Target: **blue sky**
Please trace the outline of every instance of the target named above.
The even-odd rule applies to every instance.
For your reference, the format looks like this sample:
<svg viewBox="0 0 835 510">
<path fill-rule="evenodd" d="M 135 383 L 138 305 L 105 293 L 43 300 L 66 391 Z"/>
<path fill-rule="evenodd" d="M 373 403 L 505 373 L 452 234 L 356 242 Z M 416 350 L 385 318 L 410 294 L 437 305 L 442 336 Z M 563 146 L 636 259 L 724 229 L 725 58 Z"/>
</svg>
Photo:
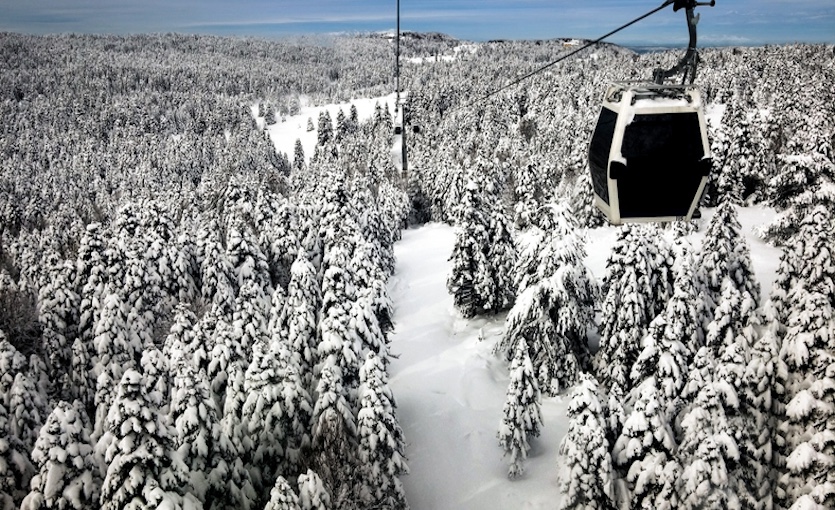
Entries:
<svg viewBox="0 0 835 510">
<path fill-rule="evenodd" d="M 179 32 L 273 37 L 292 34 L 387 30 L 395 27 L 395 0 L 128 0 L 0 0 L 0 31 L 31 33 L 116 33 Z M 559 37 L 595 38 L 661 4 L 661 0 L 401 0 L 401 28 L 405 30 L 438 31 L 468 40 L 509 39 L 541 39 Z M 835 42 L 835 0 L 718 0 L 717 6 L 698 8 L 702 15 L 699 31 L 700 45 L 751 45 L 792 42 Z M 669 8 L 615 36 L 613 42 L 636 45 L 686 44 L 687 36 L 683 12 L 675 13 Z"/>
</svg>

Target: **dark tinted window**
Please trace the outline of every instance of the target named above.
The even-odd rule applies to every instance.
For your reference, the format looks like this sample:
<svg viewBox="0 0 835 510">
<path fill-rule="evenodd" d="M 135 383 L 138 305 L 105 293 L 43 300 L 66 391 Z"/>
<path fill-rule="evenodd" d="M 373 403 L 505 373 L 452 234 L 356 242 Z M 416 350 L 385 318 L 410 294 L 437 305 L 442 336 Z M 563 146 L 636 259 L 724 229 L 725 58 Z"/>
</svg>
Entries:
<svg viewBox="0 0 835 510">
<path fill-rule="evenodd" d="M 632 123 L 626 126 L 621 152 L 627 161 L 627 170 L 618 181 L 618 194 L 621 218 L 674 216 L 685 216 L 696 195 L 704 170 L 704 164 L 700 163 L 704 155 L 698 116 L 696 112 L 648 115 L 636 115 Z"/>
<path fill-rule="evenodd" d="M 593 188 L 595 193 L 599 196 L 608 204 L 609 202 L 607 178 L 608 164 L 609 155 L 613 139 L 617 116 L 615 112 L 604 107 L 601 110 L 591 141 L 589 148 L 589 166 Z"/>
</svg>

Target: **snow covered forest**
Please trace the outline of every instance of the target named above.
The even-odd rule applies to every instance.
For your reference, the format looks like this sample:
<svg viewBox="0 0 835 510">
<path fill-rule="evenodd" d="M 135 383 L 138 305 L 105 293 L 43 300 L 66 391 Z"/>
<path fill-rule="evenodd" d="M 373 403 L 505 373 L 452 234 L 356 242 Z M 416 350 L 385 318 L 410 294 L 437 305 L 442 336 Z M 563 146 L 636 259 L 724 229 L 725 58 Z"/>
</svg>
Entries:
<svg viewBox="0 0 835 510">
<path fill-rule="evenodd" d="M 604 224 L 592 206 L 585 154 L 606 82 L 643 78 L 678 59 L 678 52 L 639 54 L 610 44 L 589 50 L 485 102 L 472 101 L 572 49 L 561 41 L 467 43 L 437 34 L 406 34 L 402 83 L 408 92 L 409 166 L 404 176 L 392 160 L 393 40 L 380 34 L 270 40 L 171 35 L 109 36 L 28 36 L 5 33 L 0 35 L 0 427 L 0 509 L 85 508 L 407 509 L 408 444 L 389 379 L 400 349 L 392 340 L 400 311 L 388 291 L 398 266 L 393 252 L 405 228 L 432 222 L 456 227 L 446 284 L 461 320 L 489 317 L 503 322 L 502 332 L 489 348 L 508 373 L 507 402 L 495 411 L 495 456 L 506 455 L 509 478 L 525 479 L 528 454 L 545 426 L 543 401 L 567 397 L 567 431 L 550 465 L 561 509 L 651 508 L 835 509 L 835 48 L 829 44 L 704 49 L 698 76 L 707 104 L 714 170 L 702 205 L 713 213 L 689 224 L 620 226 L 605 261 L 605 275 L 595 278 L 586 265 L 589 235 Z M 755 233 L 781 252 L 773 287 L 759 284 L 738 215 L 749 206 L 774 210 L 773 219 Z M 352 103 L 305 119 L 292 152 L 278 151 L 277 128 L 316 106 Z M 363 112 L 358 99 L 384 98 Z"/>
</svg>

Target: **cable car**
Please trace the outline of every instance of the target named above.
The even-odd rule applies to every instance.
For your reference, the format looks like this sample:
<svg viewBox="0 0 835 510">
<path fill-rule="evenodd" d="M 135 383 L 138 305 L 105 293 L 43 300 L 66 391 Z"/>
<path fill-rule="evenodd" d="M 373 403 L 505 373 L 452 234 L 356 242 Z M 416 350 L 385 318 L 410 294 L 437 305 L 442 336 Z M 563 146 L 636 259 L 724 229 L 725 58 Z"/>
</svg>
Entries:
<svg viewBox="0 0 835 510">
<path fill-rule="evenodd" d="M 663 85 L 643 83 L 621 83 L 610 85 L 605 93 L 599 117 L 589 145 L 589 166 L 596 205 L 611 224 L 638 222 L 665 222 L 691 219 L 697 208 L 707 182 L 712 163 L 700 90 L 695 85 Z"/>
<path fill-rule="evenodd" d="M 698 60 L 696 27 L 700 17 L 694 13 L 696 6 L 714 6 L 716 1 L 700 2 L 693 0 L 666 0 L 659 9 L 672 4 L 674 11 L 685 9 L 689 38 L 688 50 L 678 64 L 667 70 L 655 69 L 652 83 L 616 83 L 609 86 L 604 95 L 599 117 L 589 145 L 589 164 L 595 204 L 611 224 L 638 222 L 666 222 L 692 219 L 706 186 L 712 163 L 700 90 L 694 84 Z M 664 84 L 665 80 L 682 73 L 681 84 Z"/>
</svg>

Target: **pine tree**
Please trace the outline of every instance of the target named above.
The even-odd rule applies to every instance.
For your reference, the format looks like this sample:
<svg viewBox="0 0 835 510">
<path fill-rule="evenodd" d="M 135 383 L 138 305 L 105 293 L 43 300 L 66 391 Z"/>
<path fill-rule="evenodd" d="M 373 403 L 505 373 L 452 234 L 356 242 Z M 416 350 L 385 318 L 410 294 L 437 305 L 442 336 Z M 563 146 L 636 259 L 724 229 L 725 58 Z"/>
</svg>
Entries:
<svg viewBox="0 0 835 510">
<path fill-rule="evenodd" d="M 17 508 L 26 494 L 26 490 L 35 471 L 30 459 L 28 451 L 21 441 L 14 435 L 10 434 L 9 419 L 6 408 L 0 402 L 0 504 L 4 510 Z M 1 337 L 0 342 L 6 342 Z"/>
<path fill-rule="evenodd" d="M 569 421 L 568 430 L 560 445 L 560 469 L 559 473 L 560 491 L 563 495 L 559 510 L 579 509 L 612 510 L 616 508 L 611 458 L 603 420 L 603 408 L 599 402 L 598 385 L 592 375 L 581 374 L 579 384 L 575 387 L 567 412 Z"/>
<path fill-rule="evenodd" d="M 282 291 L 286 291 L 289 283 L 292 264 L 296 260 L 301 249 L 299 234 L 299 222 L 297 206 L 289 203 L 283 203 L 277 210 L 264 228 L 261 242 L 266 248 L 272 283 L 274 287 L 281 287 Z M 267 202 L 275 199 L 271 197 L 266 197 Z"/>
<path fill-rule="evenodd" d="M 111 374 L 114 381 L 118 381 L 126 370 L 135 367 L 140 358 L 143 346 L 139 337 L 135 333 L 128 320 L 128 311 L 119 294 L 106 292 L 102 301 L 99 320 L 96 326 L 93 340 L 96 354 L 96 361 L 92 368 L 93 374 L 97 377 L 105 371 Z"/>
<path fill-rule="evenodd" d="M 833 214 L 823 207 L 817 206 L 801 221 L 799 234 L 793 238 L 789 248 L 794 255 L 793 259 L 797 265 L 796 270 L 797 286 L 805 285 L 808 289 L 820 293 L 828 298 L 829 305 L 835 307 L 835 251 L 832 247 L 831 241 L 833 234 Z"/>
<path fill-rule="evenodd" d="M 286 341 L 297 363 L 306 388 L 310 387 L 313 368 L 317 361 L 316 341 L 319 318 L 318 314 L 322 301 L 321 290 L 315 273 L 315 269 L 302 251 L 291 267 L 291 277 L 288 288 L 282 316 L 287 322 L 282 331 L 286 330 Z"/>
<path fill-rule="evenodd" d="M 754 328 L 760 325 L 759 315 L 756 310 L 756 300 L 746 291 L 739 291 L 729 278 L 726 278 L 722 285 L 722 291 L 714 313 L 714 318 L 709 325 L 707 330 L 706 343 L 712 350 L 715 356 L 720 356 L 724 349 L 737 342 L 741 351 L 747 353 L 756 340 Z"/>
<path fill-rule="evenodd" d="M 278 475 L 284 471 L 282 462 L 284 455 L 283 446 L 285 442 L 284 431 L 279 425 L 283 414 L 280 391 L 281 379 L 277 371 L 277 362 L 265 344 L 257 343 L 253 349 L 253 359 L 246 371 L 244 385 L 245 400 L 241 409 L 241 426 L 245 436 L 244 441 L 251 445 L 251 453 L 244 458 L 249 467 L 253 484 L 257 494 L 266 495 L 267 489 L 273 486 Z"/>
<path fill-rule="evenodd" d="M 746 342 L 739 334 L 733 343 L 725 347 L 717 360 L 715 372 L 715 382 L 718 399 L 727 421 L 727 433 L 733 440 L 737 449 L 736 458 L 727 462 L 728 488 L 730 501 L 739 500 L 741 505 L 756 503 L 759 487 L 752 483 L 752 476 L 757 470 L 755 455 L 749 456 L 749 452 L 753 452 L 751 437 L 755 437 L 762 432 L 752 430 L 750 424 L 756 421 L 756 416 L 740 397 L 744 389 L 744 378 L 750 348 L 743 347 Z"/>
<path fill-rule="evenodd" d="M 75 406 L 61 400 L 52 412 L 41 429 L 31 457 L 37 474 L 32 479 L 30 492 L 21 505 L 21 510 L 54 509 L 71 509 L 78 510 L 94 508 L 98 502 L 98 493 L 101 480 L 99 470 L 93 456 L 93 450 L 90 437 L 90 423 L 83 408 L 77 401 Z"/>
<path fill-rule="evenodd" d="M 313 470 L 309 469 L 306 473 L 299 476 L 298 480 L 299 490 L 299 505 L 302 510 L 329 510 L 331 507 L 331 498 L 321 478 Z"/>
<path fill-rule="evenodd" d="M 689 350 L 680 342 L 676 324 L 668 324 L 666 313 L 656 317 L 650 325 L 648 333 L 642 341 L 642 349 L 630 373 L 630 378 L 633 390 L 628 397 L 627 402 L 636 403 L 645 387 L 641 384 L 649 380 L 659 394 L 658 398 L 670 416 L 677 403 L 677 399 L 684 387 L 687 379 Z"/>
<path fill-rule="evenodd" d="M 226 254 L 234 272 L 236 289 L 241 289 L 247 281 L 251 281 L 254 287 L 259 289 L 262 294 L 268 291 L 271 287 L 268 264 L 265 255 L 257 241 L 257 237 L 250 227 L 240 218 L 231 216 L 227 221 L 227 247 Z"/>
<path fill-rule="evenodd" d="M 509 221 L 501 210 L 494 208 L 490 214 L 488 229 L 488 240 L 487 259 L 491 264 L 491 277 L 494 283 L 495 292 L 490 301 L 492 305 L 488 308 L 495 313 L 512 307 L 515 297 L 515 287 L 513 283 L 513 274 L 514 264 L 517 257 L 516 249 Z"/>
<path fill-rule="evenodd" d="M 747 141 L 748 137 L 747 123 L 743 106 L 736 102 L 731 102 L 725 110 L 718 128 L 711 130 L 711 151 L 714 157 L 716 170 L 710 175 L 706 194 L 706 206 L 715 207 L 723 200 L 732 200 L 737 203 L 741 203 L 743 190 L 742 183 L 741 167 L 745 165 L 744 156 L 740 152 L 740 145 Z"/>
<path fill-rule="evenodd" d="M 318 145 L 323 146 L 327 144 L 333 137 L 333 123 L 329 111 L 326 109 L 319 113 L 318 122 L 318 139 L 317 141 Z"/>
<path fill-rule="evenodd" d="M 205 500 L 209 509 L 216 510 L 229 508 L 252 509 L 257 498 L 249 472 L 242 461 L 248 453 L 250 445 L 244 445 L 245 438 L 240 416 L 243 400 L 244 373 L 237 360 L 232 360 L 228 366 L 229 381 L 219 425 L 212 430 L 213 446 L 209 463 L 212 468 L 208 476 L 209 486 Z"/>
<path fill-rule="evenodd" d="M 285 438 L 284 455 L 285 474 L 296 476 L 300 471 L 304 460 L 310 449 L 311 441 L 309 425 L 313 414 L 313 403 L 302 379 L 295 366 L 291 364 L 286 364 L 281 368 L 282 374 L 280 397 L 283 411 L 279 425 Z"/>
<path fill-rule="evenodd" d="M 169 361 L 172 371 L 182 360 L 187 360 L 196 367 L 206 363 L 208 354 L 205 350 L 205 345 L 200 344 L 205 340 L 202 336 L 198 337 L 197 324 L 197 318 L 188 305 L 181 303 L 174 308 L 172 323 L 163 344 L 162 351 L 163 357 Z"/>
<path fill-rule="evenodd" d="M 671 419 L 668 407 L 658 393 L 653 376 L 643 382 L 638 390 L 639 398 L 624 424 L 621 434 L 614 444 L 612 452 L 613 462 L 622 472 L 631 489 L 631 508 L 670 508 L 674 503 L 676 481 L 681 476 L 682 468 L 676 455 L 676 443 L 673 431 L 670 425 Z"/>
<path fill-rule="evenodd" d="M 173 378 L 171 390 L 170 419 L 174 432 L 172 447 L 187 465 L 190 474 L 189 489 L 200 501 L 205 501 L 209 485 L 208 477 L 212 467 L 211 451 L 215 448 L 214 433 L 219 424 L 218 410 L 205 373 L 196 369 L 188 359 L 181 359 L 173 364 Z"/>
<path fill-rule="evenodd" d="M 313 430 L 312 436 L 313 462 L 317 473 L 322 473 L 322 480 L 332 497 L 335 508 L 344 508 L 356 499 L 354 492 L 357 488 L 356 479 L 356 448 L 357 430 L 354 416 L 344 396 L 339 369 L 327 360 L 322 370 L 317 390 L 318 397 L 315 404 L 312 418 Z M 303 491 L 299 491 L 303 509 L 305 507 Z"/>
<path fill-rule="evenodd" d="M 594 204 L 594 197 L 591 179 L 589 172 L 584 171 L 579 174 L 574 186 L 574 192 L 572 195 L 572 209 L 580 225 L 587 228 L 596 228 L 604 225 L 604 218 L 599 209 Z"/>
<path fill-rule="evenodd" d="M 67 261 L 56 271 L 53 279 L 39 291 L 39 310 L 38 319 L 42 327 L 44 354 L 51 385 L 61 398 L 69 398 L 71 385 L 72 344 L 77 334 L 80 298 L 74 287 L 75 267 Z"/>
<path fill-rule="evenodd" d="M 267 344 L 269 340 L 268 329 L 268 301 L 261 288 L 253 280 L 247 280 L 241 288 L 235 300 L 235 308 L 232 318 L 232 342 L 230 346 L 237 357 L 245 365 L 252 358 L 252 350 L 256 344 Z"/>
<path fill-rule="evenodd" d="M 515 186 L 514 193 L 516 198 L 514 211 L 515 215 L 514 222 L 521 228 L 528 227 L 531 223 L 535 212 L 539 205 L 539 201 L 542 197 L 536 178 L 537 171 L 533 163 L 526 165 L 520 165 L 515 168 L 514 178 Z"/>
<path fill-rule="evenodd" d="M 378 254 L 382 250 L 376 243 L 359 239 L 349 266 L 356 289 L 355 298 L 349 310 L 350 318 L 350 330 L 359 340 L 361 353 L 374 352 L 384 358 L 388 357 L 388 343 L 386 335 L 380 322 L 380 317 L 387 321 L 390 317 L 391 310 L 385 308 L 388 300 L 386 296 L 384 271 L 377 264 Z"/>
<path fill-rule="evenodd" d="M 230 261 L 218 235 L 220 229 L 217 221 L 211 220 L 205 225 L 201 225 L 198 231 L 196 243 L 197 247 L 196 251 L 197 265 L 199 266 L 200 294 L 203 304 L 207 306 L 221 305 L 223 309 L 232 311 L 236 290 L 237 280 L 234 268 Z"/>
<path fill-rule="evenodd" d="M 623 390 L 617 382 L 613 382 L 612 386 L 604 394 L 602 386 L 601 389 L 602 400 L 601 402 L 604 407 L 603 418 L 605 421 L 606 438 L 610 446 L 614 444 L 620 436 L 627 418 L 625 406 L 626 400 Z"/>
<path fill-rule="evenodd" d="M 780 355 L 785 362 L 788 370 L 786 381 L 786 396 L 789 400 L 785 408 L 785 415 L 779 425 L 779 432 L 786 442 L 782 447 L 785 456 L 785 469 L 780 476 L 775 494 L 778 507 L 787 508 L 804 494 L 814 494 L 812 499 L 827 507 L 835 503 L 835 487 L 827 478 L 834 466 L 832 454 L 835 441 L 831 427 L 835 406 L 835 385 L 832 374 L 833 352 L 835 348 L 835 313 L 828 297 L 818 292 L 798 286 L 790 294 L 790 299 L 796 303 L 796 311 L 791 315 Z"/>
<path fill-rule="evenodd" d="M 295 143 L 294 150 L 293 169 L 297 171 L 302 171 L 305 167 L 305 156 L 303 147 L 300 139 L 297 138 Z"/>
<path fill-rule="evenodd" d="M 678 484 L 678 495 L 681 509 L 711 508 L 736 508 L 739 504 L 734 488 L 730 486 L 728 476 L 731 465 L 739 459 L 738 447 L 728 427 L 727 420 L 715 385 L 711 381 L 699 390 L 694 405 L 684 417 L 681 423 L 684 433 L 680 449 L 680 458 L 684 468 Z"/>
<path fill-rule="evenodd" d="M 35 387 L 38 399 L 32 402 L 38 409 L 39 414 L 45 418 L 51 411 L 53 402 L 50 396 L 52 394 L 51 389 L 50 381 L 45 362 L 38 354 L 34 353 L 29 356 L 28 368 L 25 373 Z"/>
<path fill-rule="evenodd" d="M 770 300 L 769 313 L 773 321 L 771 327 L 780 348 L 776 381 L 778 399 L 772 403 L 772 413 L 777 416 L 776 439 L 772 462 L 779 472 L 774 492 L 774 503 L 777 508 L 785 509 L 805 496 L 804 501 L 824 501 L 832 496 L 824 496 L 829 489 L 814 480 L 827 468 L 819 463 L 798 463 L 809 459 L 797 450 L 808 452 L 811 438 L 831 428 L 825 425 L 827 409 L 834 405 L 832 393 L 825 388 L 832 384 L 831 370 L 833 343 L 833 333 L 835 264 L 831 247 L 832 227 L 828 210 L 817 206 L 804 220 L 784 251 Z M 821 448 L 825 442 L 818 441 L 812 448 Z"/>
<path fill-rule="evenodd" d="M 510 377 L 503 411 L 504 415 L 498 433 L 499 443 L 509 460 L 508 478 L 513 479 L 520 477 L 524 472 L 524 462 L 530 449 L 529 438 L 538 437 L 542 428 L 541 407 L 541 396 L 532 365 L 528 355 L 527 345 L 524 339 L 520 339 L 516 346 L 510 370 Z"/>
<path fill-rule="evenodd" d="M 707 230 L 698 265 L 699 269 L 698 277 L 700 284 L 700 292 L 704 294 L 708 304 L 708 318 L 712 320 L 713 313 L 720 299 L 724 279 L 728 277 L 733 285 L 741 292 L 746 292 L 753 300 L 754 308 L 758 308 L 760 303 L 760 286 L 756 280 L 748 246 L 741 232 L 741 226 L 738 220 L 736 206 L 730 201 L 726 200 L 720 204 Z"/>
<path fill-rule="evenodd" d="M 666 328 L 664 333 L 668 339 L 680 342 L 686 350 L 688 362 L 705 341 L 699 313 L 702 307 L 703 300 L 696 290 L 694 278 L 694 262 L 689 250 L 685 250 L 679 257 L 677 264 L 673 295 L 668 302 L 664 312 Z"/>
<path fill-rule="evenodd" d="M 317 356 L 321 365 L 330 363 L 338 372 L 337 376 L 348 389 L 355 389 L 359 381 L 361 341 L 351 324 L 351 309 L 356 299 L 356 290 L 353 283 L 353 277 L 349 271 L 348 248 L 342 244 L 338 244 L 328 252 L 325 262 L 325 270 L 322 286 L 322 314 L 319 326 L 319 335 L 320 341 L 317 347 Z"/>
<path fill-rule="evenodd" d="M 24 372 L 20 372 L 15 375 L 14 381 L 7 395 L 8 405 L 8 421 L 9 433 L 19 439 L 27 451 L 31 451 L 38 436 L 39 430 L 46 419 L 47 397 L 41 394 L 37 388 Z"/>
<path fill-rule="evenodd" d="M 361 475 L 360 501 L 366 508 L 408 508 L 403 487 L 398 477 L 409 472 L 404 458 L 405 444 L 403 433 L 395 415 L 396 405 L 388 383 L 383 361 L 372 352 L 367 355 L 360 372 L 360 385 L 358 398 L 360 406 L 357 416 L 357 430 L 359 445 L 358 457 Z"/>
<path fill-rule="evenodd" d="M 162 409 L 168 410 L 171 382 L 171 375 L 172 371 L 169 365 L 169 361 L 156 346 L 151 345 L 142 352 L 140 363 L 143 376 L 143 383 L 145 391 L 149 400 Z"/>
<path fill-rule="evenodd" d="M 630 226 L 621 229 L 611 255 L 607 261 L 607 274 L 604 284 L 605 298 L 602 306 L 601 345 L 595 359 L 595 366 L 600 382 L 607 387 L 616 381 L 627 393 L 631 388 L 629 374 L 640 352 L 640 343 L 657 311 L 661 310 L 665 304 L 658 299 L 667 293 L 667 286 L 663 279 L 652 278 L 658 271 L 656 258 L 649 249 L 650 240 L 646 228 Z M 655 284 L 662 284 L 662 292 L 656 290 Z"/>
<path fill-rule="evenodd" d="M 26 359 L 7 338 L 4 332 L 0 329 L 0 404 L 8 405 L 8 399 L 16 374 L 24 371 L 26 363 Z"/>
<path fill-rule="evenodd" d="M 358 126 L 359 122 L 358 115 L 358 111 L 355 104 L 351 104 L 349 112 L 349 121 L 353 131 Z"/>
<path fill-rule="evenodd" d="M 346 123 L 346 118 L 343 110 L 340 108 L 337 113 L 336 119 L 335 140 L 340 143 L 348 133 L 348 129 Z"/>
<path fill-rule="evenodd" d="M 83 340 L 82 344 L 94 352 L 92 340 L 94 336 L 100 307 L 100 303 L 107 279 L 107 269 L 112 262 L 106 255 L 106 244 L 102 225 L 94 222 L 87 226 L 85 233 L 80 242 L 76 266 L 76 288 L 80 298 L 79 313 L 78 336 Z M 92 404 L 92 394 L 90 400 L 84 402 L 88 406 Z M 86 386 L 95 386 L 95 378 L 92 378 L 93 383 Z"/>
<path fill-rule="evenodd" d="M 532 367 L 540 385 L 550 390 L 553 376 L 561 359 L 563 368 L 569 368 L 565 372 L 576 373 L 577 367 L 576 358 L 568 353 L 557 351 L 551 339 L 556 337 L 556 330 L 549 313 L 550 307 L 550 298 L 547 285 L 539 285 L 529 288 L 517 298 L 516 303 L 508 315 L 505 331 L 502 338 L 495 348 L 496 353 L 502 353 L 508 362 L 512 360 L 521 342 L 525 342 L 528 349 Z"/>
<path fill-rule="evenodd" d="M 731 501 L 737 500 L 746 507 L 756 507 L 764 480 L 760 447 L 764 430 L 752 428 L 751 423 L 767 425 L 755 406 L 749 406 L 749 401 L 744 396 L 749 382 L 746 378 L 746 368 L 751 358 L 750 352 L 757 339 L 755 331 L 760 322 L 753 300 L 746 290 L 740 291 L 730 278 L 726 277 L 722 285 L 722 294 L 714 312 L 714 318 L 708 327 L 705 349 L 715 361 L 712 377 L 707 379 L 707 385 L 713 385 L 721 409 L 724 431 L 733 440 L 738 451 L 735 458 L 724 467 L 727 476 L 728 494 L 732 495 Z M 699 405 L 695 401 L 691 407 Z"/>
<path fill-rule="evenodd" d="M 235 351 L 234 342 L 235 342 L 232 328 L 225 320 L 219 319 L 216 324 L 212 340 L 213 346 L 210 354 L 210 358 L 207 369 L 207 375 L 210 381 L 211 387 L 217 401 L 217 409 L 222 412 L 229 380 L 230 368 L 231 364 L 239 359 Z"/>
<path fill-rule="evenodd" d="M 491 301 L 496 292 L 492 276 L 491 264 L 487 257 L 487 251 L 490 245 L 488 230 L 489 220 L 476 181 L 471 180 L 466 183 L 461 199 L 459 227 L 456 233 L 456 241 L 451 255 L 452 269 L 447 281 L 447 287 L 454 299 L 455 306 L 465 318 L 470 318 L 491 308 Z"/>
<path fill-rule="evenodd" d="M 514 269 L 514 283 L 516 287 L 517 294 L 521 294 L 524 290 L 540 281 L 553 276 L 559 267 L 560 259 L 555 255 L 564 250 L 564 238 L 577 232 L 580 228 L 576 219 L 565 206 L 560 204 L 551 203 L 542 207 L 533 218 L 534 224 L 528 231 L 527 240 L 521 248 Z M 581 250 L 576 254 L 581 258 L 585 257 L 584 244 L 573 243 Z"/>
<path fill-rule="evenodd" d="M 279 476 L 275 484 L 270 493 L 270 498 L 264 510 L 301 510 L 299 499 L 287 481 L 283 476 Z"/>
<path fill-rule="evenodd" d="M 538 269 L 530 275 L 528 286 L 519 296 L 516 303 L 508 315 L 505 332 L 495 351 L 504 353 L 508 362 L 512 359 L 516 343 L 521 338 L 527 338 L 530 357 L 541 388 L 546 392 L 554 394 L 574 384 L 579 370 L 589 369 L 591 356 L 589 351 L 587 333 L 594 321 L 594 303 L 598 290 L 583 262 L 585 247 L 582 238 L 575 233 L 551 234 L 562 230 L 557 228 L 549 231 L 545 241 L 539 244 L 541 259 Z M 555 216 L 563 225 L 571 225 L 570 218 L 561 219 L 563 215 L 556 211 Z"/>
<path fill-rule="evenodd" d="M 798 230 L 798 225 L 816 208 L 826 209 L 830 217 L 835 215 L 835 164 L 832 159 L 831 142 L 823 141 L 819 144 L 802 144 L 795 140 L 791 140 L 789 149 L 790 153 L 777 155 L 777 174 L 769 181 L 770 204 L 780 212 L 772 222 L 759 231 L 761 236 L 778 244 L 783 244 L 794 236 Z M 808 138 L 826 137 L 821 133 Z"/>
<path fill-rule="evenodd" d="M 70 389 L 70 393 L 75 399 L 80 401 L 88 411 L 95 411 L 94 407 L 96 388 L 95 380 L 92 380 L 92 361 L 90 351 L 86 348 L 82 339 L 79 337 L 73 341 L 72 350 L 71 370 L 69 378 L 72 384 Z"/>
<path fill-rule="evenodd" d="M 784 390 L 778 379 L 778 372 L 786 370 L 778 355 L 777 336 L 774 326 L 770 325 L 763 334 L 759 335 L 752 348 L 750 361 L 746 367 L 743 382 L 743 390 L 739 395 L 742 407 L 746 408 L 749 419 L 744 440 L 740 445 L 740 468 L 746 472 L 741 478 L 751 498 L 746 501 L 744 494 L 740 491 L 741 502 L 745 507 L 763 510 L 772 508 L 773 488 L 773 452 L 776 447 L 775 429 L 776 425 L 774 412 Z"/>
<path fill-rule="evenodd" d="M 176 504 L 174 494 L 159 493 L 160 481 L 167 457 L 168 428 L 158 407 L 148 400 L 142 375 L 134 369 L 127 369 L 119 383 L 116 397 L 108 413 L 105 434 L 98 442 L 106 446 L 104 461 L 108 465 L 100 495 L 100 504 L 103 509 L 116 509 L 131 505 L 144 505 L 158 503 L 161 496 L 169 504 Z"/>
<path fill-rule="evenodd" d="M 649 295 L 652 305 L 651 314 L 653 318 L 665 310 L 667 304 L 674 293 L 676 254 L 672 246 L 667 241 L 661 228 L 652 228 L 647 233 L 648 241 L 646 247 L 651 269 L 649 280 L 650 291 Z"/>
</svg>

